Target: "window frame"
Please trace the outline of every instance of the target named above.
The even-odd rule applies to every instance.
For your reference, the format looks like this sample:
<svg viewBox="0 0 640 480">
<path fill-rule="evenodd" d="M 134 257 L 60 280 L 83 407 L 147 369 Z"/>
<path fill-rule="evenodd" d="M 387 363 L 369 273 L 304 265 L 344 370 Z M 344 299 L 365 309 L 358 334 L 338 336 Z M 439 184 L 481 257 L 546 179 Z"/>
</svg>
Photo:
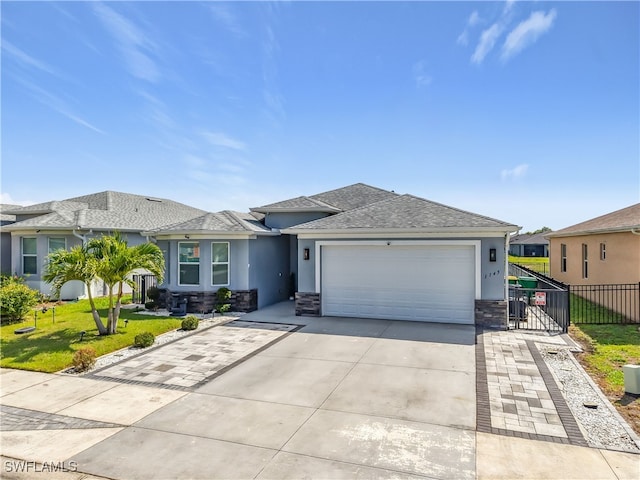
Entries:
<svg viewBox="0 0 640 480">
<path fill-rule="evenodd" d="M 23 275 L 38 275 L 38 263 L 37 258 L 38 260 L 37 245 L 37 237 L 21 237 L 21 266 Z M 34 267 L 35 271 L 31 272 L 25 272 L 25 257 L 35 258 L 35 262 Z M 35 253 L 25 253 L 25 240 L 35 240 Z"/>
<path fill-rule="evenodd" d="M 66 250 L 67 248 L 67 241 L 66 237 L 62 236 L 60 237 L 52 236 L 47 238 L 47 250 L 49 254 L 50 254 L 58 250 Z M 51 249 L 51 240 L 53 239 L 57 240 L 61 240 L 64 242 L 64 246 L 61 248 L 54 250 Z"/>
<path fill-rule="evenodd" d="M 200 248 L 200 242 L 196 241 L 183 241 L 178 243 L 178 286 L 200 286 L 200 265 L 201 261 Z M 196 246 L 198 253 L 198 262 L 185 262 L 181 261 L 181 244 L 192 244 Z M 182 268 L 182 264 L 191 266 L 196 265 L 198 268 L 198 278 L 197 283 L 183 283 Z"/>
<path fill-rule="evenodd" d="M 600 259 L 601 261 L 605 261 L 606 259 L 606 243 L 600 243 Z"/>
<path fill-rule="evenodd" d="M 221 287 L 230 285 L 230 242 L 226 241 L 211 241 L 211 286 Z M 214 269 L 216 265 L 227 265 L 227 282 L 222 284 L 214 283 Z M 227 258 L 226 262 L 214 262 L 214 244 L 226 244 L 227 254 Z"/>
<path fill-rule="evenodd" d="M 566 272 L 567 270 L 567 245 L 562 243 L 560 245 L 560 260 L 561 262 L 560 267 L 560 271 L 562 272 Z"/>
<path fill-rule="evenodd" d="M 582 246 L 582 278 L 587 280 L 588 276 L 588 248 L 587 244 L 583 243 Z"/>
</svg>

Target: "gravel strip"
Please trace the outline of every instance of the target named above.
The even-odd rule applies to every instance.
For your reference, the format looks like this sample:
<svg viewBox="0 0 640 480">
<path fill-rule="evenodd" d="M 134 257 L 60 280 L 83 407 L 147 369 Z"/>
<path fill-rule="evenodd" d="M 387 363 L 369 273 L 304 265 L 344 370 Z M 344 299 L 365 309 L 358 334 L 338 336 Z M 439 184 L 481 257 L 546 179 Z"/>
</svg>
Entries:
<svg viewBox="0 0 640 480">
<path fill-rule="evenodd" d="M 591 447 L 636 453 L 640 453 L 640 439 L 620 415 L 587 374 L 568 348 L 537 343 L 536 345 L 555 379 L 572 413 L 582 430 L 584 436 Z M 589 408 L 584 405 L 589 403 L 593 408 Z"/>
<path fill-rule="evenodd" d="M 203 329 L 222 324 L 228 323 L 241 317 L 244 313 L 228 313 L 226 314 L 213 317 L 196 314 L 199 319 L 199 323 L 197 329 L 188 331 L 180 329 L 173 330 L 155 337 L 155 341 L 152 347 L 156 347 L 173 341 L 185 336 L 193 334 Z M 93 367 L 83 372 L 78 372 L 72 367 L 64 370 L 58 373 L 77 375 L 83 375 L 91 372 L 119 362 L 130 357 L 145 353 L 148 349 L 138 347 L 130 346 L 102 356 L 97 359 Z M 155 316 L 170 316 L 167 311 L 148 312 L 144 311 L 137 312 L 135 313 Z"/>
</svg>

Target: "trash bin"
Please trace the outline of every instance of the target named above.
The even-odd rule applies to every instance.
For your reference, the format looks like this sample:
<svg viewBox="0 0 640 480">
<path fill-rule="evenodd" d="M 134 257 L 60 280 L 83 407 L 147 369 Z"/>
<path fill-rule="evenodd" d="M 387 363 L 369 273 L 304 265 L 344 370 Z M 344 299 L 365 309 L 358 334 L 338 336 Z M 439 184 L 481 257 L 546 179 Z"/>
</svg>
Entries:
<svg viewBox="0 0 640 480">
<path fill-rule="evenodd" d="M 518 283 L 523 287 L 521 288 L 530 289 L 535 289 L 538 287 L 538 283 L 537 279 L 533 277 L 521 276 L 522 277 L 517 277 L 518 281 L 517 283 Z"/>
<path fill-rule="evenodd" d="M 508 277 L 508 284 L 511 285 L 517 285 L 518 283 L 518 277 L 516 276 L 511 275 L 509 276 Z"/>
</svg>

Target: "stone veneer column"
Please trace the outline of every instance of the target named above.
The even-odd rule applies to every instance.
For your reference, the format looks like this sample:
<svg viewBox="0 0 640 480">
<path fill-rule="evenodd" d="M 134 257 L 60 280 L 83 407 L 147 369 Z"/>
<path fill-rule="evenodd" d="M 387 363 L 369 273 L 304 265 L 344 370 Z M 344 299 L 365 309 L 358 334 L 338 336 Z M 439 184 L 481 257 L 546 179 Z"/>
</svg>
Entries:
<svg viewBox="0 0 640 480">
<path fill-rule="evenodd" d="M 475 324 L 487 328 L 496 328 L 502 330 L 508 330 L 508 304 L 506 301 L 492 300 L 475 300 Z"/>
<path fill-rule="evenodd" d="M 296 316 L 320 316 L 320 293 L 296 292 L 295 297 L 295 312 Z"/>
</svg>

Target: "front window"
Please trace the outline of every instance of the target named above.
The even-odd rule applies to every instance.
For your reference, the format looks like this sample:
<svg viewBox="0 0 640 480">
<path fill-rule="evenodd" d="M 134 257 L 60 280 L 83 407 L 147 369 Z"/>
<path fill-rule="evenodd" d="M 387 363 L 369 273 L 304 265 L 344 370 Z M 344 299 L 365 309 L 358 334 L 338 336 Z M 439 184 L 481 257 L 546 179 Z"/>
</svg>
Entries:
<svg viewBox="0 0 640 480">
<path fill-rule="evenodd" d="M 199 242 L 180 242 L 178 246 L 179 250 L 179 285 L 199 285 L 199 265 L 200 259 Z"/>
<path fill-rule="evenodd" d="M 582 244 L 582 263 L 583 267 L 582 270 L 582 275 L 584 279 L 588 278 L 588 249 L 586 244 Z"/>
<path fill-rule="evenodd" d="M 567 270 L 567 248 L 566 244 L 561 244 L 561 272 L 566 272 Z"/>
<path fill-rule="evenodd" d="M 229 285 L 229 242 L 214 242 L 212 245 L 212 285 L 217 286 Z"/>
<path fill-rule="evenodd" d="M 48 253 L 52 253 L 58 250 L 66 250 L 66 239 L 63 237 L 49 237 L 48 242 Z"/>
<path fill-rule="evenodd" d="M 22 258 L 23 262 L 22 267 L 23 274 L 37 274 L 37 238 L 22 238 Z"/>
</svg>

